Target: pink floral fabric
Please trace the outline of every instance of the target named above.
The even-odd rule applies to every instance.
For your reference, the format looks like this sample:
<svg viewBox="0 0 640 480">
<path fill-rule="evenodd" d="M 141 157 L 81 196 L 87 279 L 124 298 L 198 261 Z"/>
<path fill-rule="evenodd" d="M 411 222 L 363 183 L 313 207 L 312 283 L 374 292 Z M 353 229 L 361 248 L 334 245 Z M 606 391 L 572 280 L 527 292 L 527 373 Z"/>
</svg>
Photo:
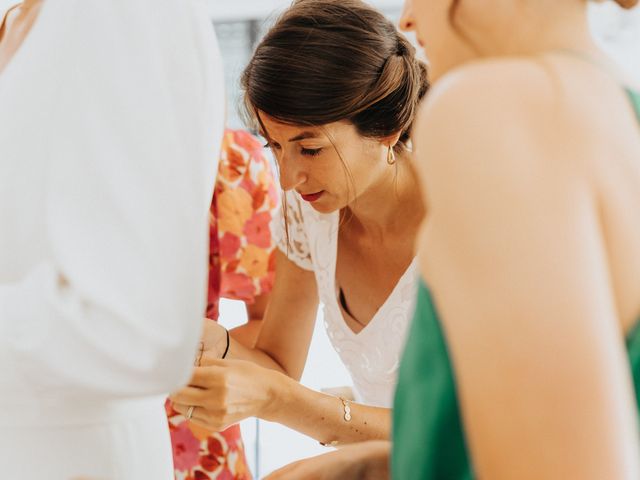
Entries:
<svg viewBox="0 0 640 480">
<path fill-rule="evenodd" d="M 218 304 L 221 297 L 252 303 L 256 297 L 269 292 L 273 286 L 275 271 L 275 240 L 272 236 L 270 225 L 279 207 L 278 191 L 268 159 L 264 156 L 261 144 L 249 133 L 242 131 L 226 130 L 224 138 L 218 174 L 210 214 L 210 246 L 207 318 L 217 321 L 219 315 Z M 166 406 L 172 442 L 176 480 L 250 480 L 252 476 L 248 468 L 239 426 L 235 425 L 223 432 L 211 432 L 188 421 L 174 410 L 168 400 Z"/>
</svg>

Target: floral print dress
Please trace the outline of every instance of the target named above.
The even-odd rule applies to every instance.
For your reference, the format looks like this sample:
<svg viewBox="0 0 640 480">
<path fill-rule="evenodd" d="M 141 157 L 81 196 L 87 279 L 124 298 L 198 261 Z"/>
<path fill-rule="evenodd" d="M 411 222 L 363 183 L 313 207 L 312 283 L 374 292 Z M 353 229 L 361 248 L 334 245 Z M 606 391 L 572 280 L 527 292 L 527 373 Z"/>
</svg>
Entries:
<svg viewBox="0 0 640 480">
<path fill-rule="evenodd" d="M 268 159 L 264 156 L 261 144 L 247 132 L 227 130 L 224 137 L 218 175 L 210 213 L 210 249 L 207 318 L 217 322 L 219 314 L 218 306 L 220 297 L 252 303 L 258 296 L 269 292 L 273 286 L 275 271 L 275 241 L 271 232 L 271 223 L 279 207 L 278 192 Z M 235 425 L 223 432 L 211 432 L 188 421 L 173 409 L 168 400 L 166 406 L 171 435 L 176 480 L 247 480 L 252 478 L 246 459 L 239 425 Z"/>
</svg>

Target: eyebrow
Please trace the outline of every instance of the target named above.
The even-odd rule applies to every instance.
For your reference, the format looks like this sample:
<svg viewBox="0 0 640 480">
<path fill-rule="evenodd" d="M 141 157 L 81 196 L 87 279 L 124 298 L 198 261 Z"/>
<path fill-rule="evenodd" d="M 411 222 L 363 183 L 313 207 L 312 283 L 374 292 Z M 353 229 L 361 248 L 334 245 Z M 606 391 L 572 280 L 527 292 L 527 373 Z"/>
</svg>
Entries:
<svg viewBox="0 0 640 480">
<path fill-rule="evenodd" d="M 305 131 L 294 137 L 288 140 L 288 142 L 292 142 L 313 138 L 318 138 L 318 135 L 314 133 L 309 131 Z"/>
<path fill-rule="evenodd" d="M 288 142 L 293 142 L 300 141 L 306 139 L 316 138 L 320 138 L 319 135 L 310 131 L 305 131 L 289 139 Z M 260 136 L 261 136 L 266 139 L 267 137 L 264 132 L 261 129 L 259 132 Z"/>
</svg>

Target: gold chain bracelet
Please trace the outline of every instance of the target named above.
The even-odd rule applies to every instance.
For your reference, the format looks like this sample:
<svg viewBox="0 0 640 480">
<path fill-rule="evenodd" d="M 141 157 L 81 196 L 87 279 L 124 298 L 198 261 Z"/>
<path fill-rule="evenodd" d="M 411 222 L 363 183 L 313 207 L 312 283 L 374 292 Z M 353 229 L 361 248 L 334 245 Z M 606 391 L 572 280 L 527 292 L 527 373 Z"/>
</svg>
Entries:
<svg viewBox="0 0 640 480">
<path fill-rule="evenodd" d="M 351 406 L 350 408 L 351 401 L 342 397 L 337 397 L 341 402 L 343 406 L 344 412 L 343 418 L 345 422 L 350 422 L 352 418 L 351 413 Z M 339 445 L 339 441 L 335 440 L 328 443 L 318 442 L 323 446 L 331 447 L 335 447 Z"/>
<path fill-rule="evenodd" d="M 341 401 L 343 405 L 344 409 L 344 420 L 347 422 L 351 421 L 351 413 L 350 400 L 340 397 L 338 397 Z"/>
</svg>

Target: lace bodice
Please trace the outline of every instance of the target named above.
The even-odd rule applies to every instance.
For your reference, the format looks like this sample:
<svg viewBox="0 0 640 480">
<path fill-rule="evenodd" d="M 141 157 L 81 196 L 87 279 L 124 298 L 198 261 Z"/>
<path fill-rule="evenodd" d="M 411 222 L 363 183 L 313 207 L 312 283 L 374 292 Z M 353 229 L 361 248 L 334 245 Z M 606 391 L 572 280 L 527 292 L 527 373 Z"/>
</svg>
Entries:
<svg viewBox="0 0 640 480">
<path fill-rule="evenodd" d="M 324 321 L 330 341 L 352 376 L 358 401 L 374 406 L 391 407 L 398 367 L 407 329 L 412 315 L 416 290 L 417 263 L 414 259 L 385 302 L 365 328 L 355 334 L 345 322 L 337 299 L 335 278 L 338 240 L 339 213 L 321 214 L 306 203 L 294 192 L 287 192 L 283 204 L 287 225 L 282 220 L 278 246 L 288 257 L 300 267 L 314 272 L 324 315 Z"/>
</svg>

